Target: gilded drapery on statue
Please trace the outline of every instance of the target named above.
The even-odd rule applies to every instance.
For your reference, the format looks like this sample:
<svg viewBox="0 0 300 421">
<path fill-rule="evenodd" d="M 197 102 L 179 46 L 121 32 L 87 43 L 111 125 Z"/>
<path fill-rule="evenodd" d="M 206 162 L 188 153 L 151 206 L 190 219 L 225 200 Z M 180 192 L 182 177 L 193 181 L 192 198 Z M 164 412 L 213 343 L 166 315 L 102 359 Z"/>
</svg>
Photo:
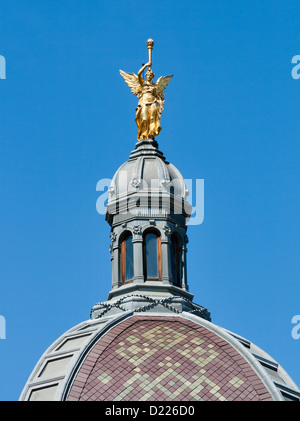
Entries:
<svg viewBox="0 0 300 421">
<path fill-rule="evenodd" d="M 136 112 L 135 120 L 138 127 L 137 140 L 148 139 L 154 139 L 161 132 L 161 114 L 164 108 L 163 107 L 165 101 L 164 94 L 164 90 L 173 76 L 172 75 L 161 77 L 157 80 L 156 85 L 153 81 L 155 75 L 151 68 L 152 64 L 151 58 L 153 45 L 154 45 L 153 41 L 150 38 L 147 42 L 149 57 L 148 63 L 142 66 L 137 75 L 133 73 L 128 73 L 120 70 L 120 73 L 130 88 L 132 93 L 137 96 L 139 100 Z M 145 74 L 145 81 L 142 75 L 147 66 L 148 68 Z"/>
</svg>

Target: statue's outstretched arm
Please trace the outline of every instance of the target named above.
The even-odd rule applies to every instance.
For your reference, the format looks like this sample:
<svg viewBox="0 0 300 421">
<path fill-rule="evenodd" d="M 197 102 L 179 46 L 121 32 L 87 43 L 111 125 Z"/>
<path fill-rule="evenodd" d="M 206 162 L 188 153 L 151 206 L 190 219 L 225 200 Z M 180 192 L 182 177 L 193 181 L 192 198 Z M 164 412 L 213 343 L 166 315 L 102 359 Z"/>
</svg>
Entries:
<svg viewBox="0 0 300 421">
<path fill-rule="evenodd" d="M 142 66 L 142 67 L 138 72 L 138 76 L 140 84 L 143 85 L 144 83 L 144 81 L 142 77 L 142 74 L 146 68 L 147 67 L 149 67 L 153 64 L 150 61 L 149 62 Z"/>
</svg>

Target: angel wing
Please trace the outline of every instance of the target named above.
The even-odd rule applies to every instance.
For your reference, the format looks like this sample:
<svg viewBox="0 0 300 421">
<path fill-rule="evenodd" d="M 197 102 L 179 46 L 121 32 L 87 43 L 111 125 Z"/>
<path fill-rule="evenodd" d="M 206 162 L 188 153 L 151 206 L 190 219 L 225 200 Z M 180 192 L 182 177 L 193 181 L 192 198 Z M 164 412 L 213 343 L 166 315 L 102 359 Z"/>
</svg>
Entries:
<svg viewBox="0 0 300 421">
<path fill-rule="evenodd" d="M 164 91 L 170 81 L 173 76 L 174 75 L 170 75 L 168 76 L 161 77 L 157 80 L 156 84 L 157 88 L 157 92 L 159 96 L 163 101 L 164 99 Z"/>
<path fill-rule="evenodd" d="M 141 97 L 142 91 L 142 87 L 140 83 L 137 75 L 133 73 L 128 73 L 121 70 L 120 69 L 120 73 L 129 87 L 131 88 L 131 92 L 139 98 Z"/>
</svg>

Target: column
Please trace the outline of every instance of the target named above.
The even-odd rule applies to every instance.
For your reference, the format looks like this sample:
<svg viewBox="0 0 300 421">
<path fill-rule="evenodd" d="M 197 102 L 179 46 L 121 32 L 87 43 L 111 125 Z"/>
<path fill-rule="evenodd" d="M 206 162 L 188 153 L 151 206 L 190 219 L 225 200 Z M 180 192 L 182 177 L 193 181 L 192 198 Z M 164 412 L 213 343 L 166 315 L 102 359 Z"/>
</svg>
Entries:
<svg viewBox="0 0 300 421">
<path fill-rule="evenodd" d="M 134 273 L 133 282 L 135 283 L 139 283 L 144 282 L 143 260 L 143 240 L 141 235 L 136 233 L 133 237 L 133 257 Z"/>
<path fill-rule="evenodd" d="M 181 267 L 182 285 L 182 289 L 186 291 L 188 291 L 187 278 L 187 256 L 186 258 L 187 248 L 184 246 L 182 246 L 181 257 Z"/>
<path fill-rule="evenodd" d="M 116 245 L 112 247 L 112 254 L 111 258 L 112 262 L 112 289 L 115 289 L 119 287 L 121 283 L 119 277 L 120 279 L 119 268 L 119 255 L 120 255 L 119 251 L 119 247 Z"/>
</svg>

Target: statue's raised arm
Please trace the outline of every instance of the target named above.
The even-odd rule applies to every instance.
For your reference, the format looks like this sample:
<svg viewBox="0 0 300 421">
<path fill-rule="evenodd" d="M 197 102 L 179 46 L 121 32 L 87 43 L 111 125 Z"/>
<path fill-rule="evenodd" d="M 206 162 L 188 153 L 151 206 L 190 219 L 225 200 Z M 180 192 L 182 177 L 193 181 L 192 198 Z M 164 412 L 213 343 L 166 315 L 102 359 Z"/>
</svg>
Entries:
<svg viewBox="0 0 300 421">
<path fill-rule="evenodd" d="M 140 69 L 138 73 L 138 77 L 139 81 L 142 86 L 144 85 L 144 80 L 142 76 L 142 74 L 146 68 L 147 67 L 151 68 L 151 62 L 147 62 L 149 63 L 144 64 L 141 69 Z"/>
<path fill-rule="evenodd" d="M 138 140 L 145 139 L 154 139 L 159 133 L 161 129 L 160 123 L 164 102 L 164 91 L 173 75 L 158 78 L 156 85 L 153 82 L 154 74 L 151 68 L 152 64 L 152 50 L 154 43 L 150 38 L 147 43 L 149 58 L 148 62 L 140 69 L 137 75 L 133 73 L 128 73 L 120 70 L 120 73 L 123 77 L 125 81 L 131 89 L 131 92 L 139 98 L 138 106 L 136 110 L 136 116 L 135 120 L 138 127 Z M 144 81 L 142 74 L 148 66 Z"/>
</svg>

